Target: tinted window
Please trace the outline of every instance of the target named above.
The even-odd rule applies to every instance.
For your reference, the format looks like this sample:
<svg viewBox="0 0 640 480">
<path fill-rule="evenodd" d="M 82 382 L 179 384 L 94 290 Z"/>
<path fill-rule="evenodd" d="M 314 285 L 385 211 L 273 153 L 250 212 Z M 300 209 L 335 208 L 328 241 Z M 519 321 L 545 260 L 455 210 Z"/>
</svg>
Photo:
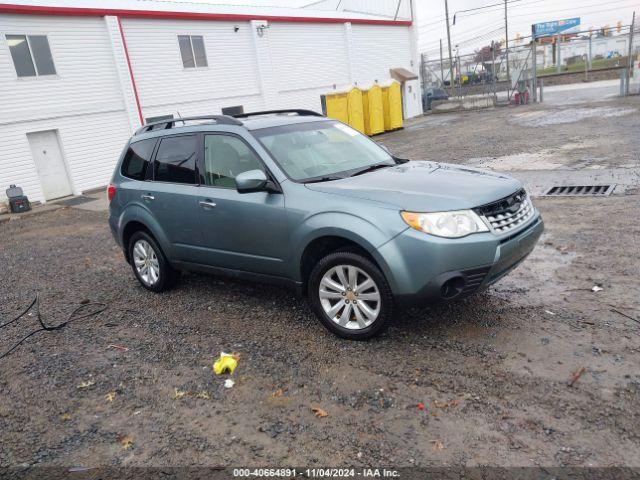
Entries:
<svg viewBox="0 0 640 480">
<path fill-rule="evenodd" d="M 129 147 L 122 164 L 122 174 L 127 177 L 137 180 L 145 180 L 149 166 L 151 156 L 155 145 L 156 139 L 149 139 L 133 143 Z"/>
<path fill-rule="evenodd" d="M 179 136 L 163 138 L 160 143 L 156 156 L 154 166 L 154 180 L 159 181 L 189 184 L 194 184 L 196 179 L 195 175 L 196 153 L 196 136 L 191 135 L 189 136 Z"/>
<path fill-rule="evenodd" d="M 247 171 L 259 169 L 264 170 L 260 161 L 246 143 L 236 137 L 225 135 L 207 135 L 205 138 L 205 154 L 204 165 L 205 163 L 204 182 L 206 185 L 230 188 L 235 188 L 235 177 L 239 174 Z"/>
</svg>

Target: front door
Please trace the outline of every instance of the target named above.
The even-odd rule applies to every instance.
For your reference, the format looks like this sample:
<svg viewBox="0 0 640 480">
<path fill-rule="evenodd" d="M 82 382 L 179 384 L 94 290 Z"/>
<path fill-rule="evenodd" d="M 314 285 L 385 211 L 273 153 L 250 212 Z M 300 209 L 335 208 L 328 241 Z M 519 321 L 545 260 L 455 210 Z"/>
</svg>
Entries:
<svg viewBox="0 0 640 480">
<path fill-rule="evenodd" d="M 31 149 L 32 155 L 40 181 L 45 200 L 50 200 L 71 195 L 72 191 L 66 166 L 63 157 L 58 138 L 57 131 L 53 130 L 39 132 L 27 133 L 27 138 Z"/>
<path fill-rule="evenodd" d="M 226 134 L 206 134 L 204 138 L 204 152 L 201 170 L 203 176 L 199 201 L 203 246 L 201 262 L 209 265 L 243 271 L 283 276 L 287 271 L 284 261 L 288 251 L 288 234 L 284 204 L 284 196 L 279 193 L 257 192 L 240 194 L 235 187 L 235 177 L 240 173 L 255 169 L 265 170 L 264 166 L 252 148 L 238 136 Z"/>
</svg>

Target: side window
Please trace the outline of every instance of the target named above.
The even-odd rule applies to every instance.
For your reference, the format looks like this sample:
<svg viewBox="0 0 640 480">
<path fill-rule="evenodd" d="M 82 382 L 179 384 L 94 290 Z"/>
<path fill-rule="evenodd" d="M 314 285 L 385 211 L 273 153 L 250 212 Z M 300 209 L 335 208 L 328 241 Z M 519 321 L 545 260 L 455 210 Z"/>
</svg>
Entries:
<svg viewBox="0 0 640 480">
<path fill-rule="evenodd" d="M 204 162 L 204 185 L 229 188 L 235 188 L 235 177 L 239 174 L 247 171 L 259 169 L 263 171 L 263 167 L 260 161 L 246 143 L 236 137 L 227 135 L 205 135 Z"/>
<path fill-rule="evenodd" d="M 132 143 L 129 147 L 125 155 L 122 165 L 121 172 L 124 176 L 137 180 L 145 180 L 149 166 L 151 157 L 156 141 L 156 139 L 148 139 Z"/>
<path fill-rule="evenodd" d="M 196 184 L 195 168 L 196 162 L 197 140 L 195 135 L 189 135 L 187 136 L 176 136 L 163 138 L 160 143 L 155 159 L 154 166 L 154 179 L 158 181 L 187 184 Z"/>
</svg>

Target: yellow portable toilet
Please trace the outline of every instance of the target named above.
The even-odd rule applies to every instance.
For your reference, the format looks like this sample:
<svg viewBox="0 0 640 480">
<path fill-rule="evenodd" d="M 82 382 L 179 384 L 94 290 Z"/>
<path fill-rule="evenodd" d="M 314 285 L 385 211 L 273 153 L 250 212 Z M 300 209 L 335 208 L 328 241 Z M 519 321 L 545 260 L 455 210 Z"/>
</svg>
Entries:
<svg viewBox="0 0 640 480">
<path fill-rule="evenodd" d="M 402 102 L 401 87 L 400 83 L 392 79 L 382 84 L 382 93 L 384 122 L 384 128 L 386 131 L 399 129 L 403 127 L 403 119 Z"/>
<path fill-rule="evenodd" d="M 384 119 L 382 95 L 382 90 L 378 84 L 374 84 L 367 89 L 363 89 L 363 103 L 364 125 L 364 130 L 367 135 L 373 135 L 384 132 Z"/>
<path fill-rule="evenodd" d="M 343 91 L 336 91 L 326 94 L 321 97 L 322 102 L 323 112 L 327 117 L 341 121 L 345 123 L 349 123 L 348 96 L 347 92 Z"/>
<path fill-rule="evenodd" d="M 354 86 L 349 89 L 347 94 L 348 100 L 348 124 L 355 129 L 363 133 L 365 132 L 364 117 L 363 95 L 362 90 Z"/>
</svg>

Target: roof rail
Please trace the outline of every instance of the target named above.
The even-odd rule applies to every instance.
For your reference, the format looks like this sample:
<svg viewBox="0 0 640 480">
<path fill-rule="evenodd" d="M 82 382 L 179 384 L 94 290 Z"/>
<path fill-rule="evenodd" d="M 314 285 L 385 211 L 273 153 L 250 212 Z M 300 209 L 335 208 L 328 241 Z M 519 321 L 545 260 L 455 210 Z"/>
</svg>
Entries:
<svg viewBox="0 0 640 480">
<path fill-rule="evenodd" d="M 164 120 L 148 123 L 144 125 L 135 132 L 136 135 L 153 130 L 160 129 L 169 129 L 174 128 L 174 124 L 177 122 L 182 122 L 185 126 L 187 121 L 204 120 L 214 120 L 217 124 L 234 125 L 238 126 L 243 124 L 242 122 L 228 115 L 211 115 L 207 116 L 199 116 L 175 118 L 167 120 Z"/>
<path fill-rule="evenodd" d="M 233 115 L 234 118 L 244 118 L 261 115 L 278 114 L 296 114 L 302 116 L 312 116 L 323 117 L 323 115 L 314 111 L 303 109 L 282 109 L 280 110 L 272 110 L 252 112 Z"/>
</svg>

